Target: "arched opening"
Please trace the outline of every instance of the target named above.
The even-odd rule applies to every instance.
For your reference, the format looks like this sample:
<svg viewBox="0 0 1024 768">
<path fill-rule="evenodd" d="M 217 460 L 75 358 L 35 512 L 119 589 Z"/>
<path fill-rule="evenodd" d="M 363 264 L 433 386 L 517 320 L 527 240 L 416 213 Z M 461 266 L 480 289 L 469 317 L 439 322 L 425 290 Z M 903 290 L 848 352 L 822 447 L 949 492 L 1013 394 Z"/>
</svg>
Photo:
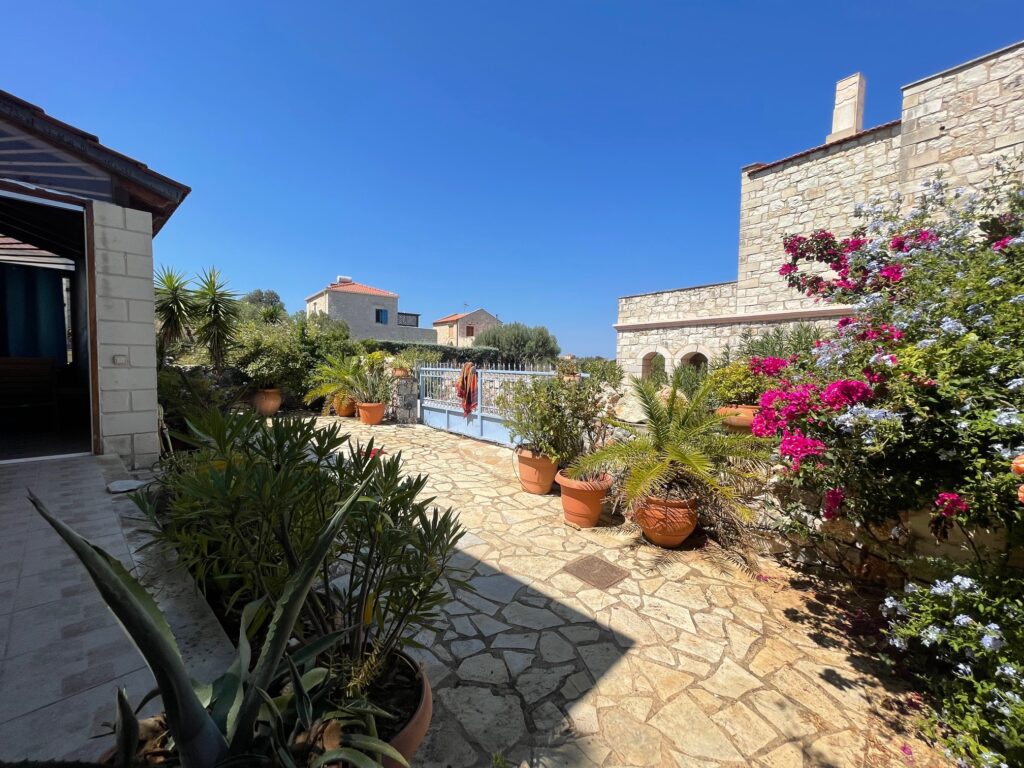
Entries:
<svg viewBox="0 0 1024 768">
<path fill-rule="evenodd" d="M 695 368 L 707 367 L 709 361 L 705 355 L 699 352 L 696 352 L 684 359 L 685 364 Z"/>
<path fill-rule="evenodd" d="M 665 356 L 655 351 L 647 354 L 642 358 L 641 379 L 649 379 L 659 384 L 666 383 L 668 379 Z"/>
</svg>

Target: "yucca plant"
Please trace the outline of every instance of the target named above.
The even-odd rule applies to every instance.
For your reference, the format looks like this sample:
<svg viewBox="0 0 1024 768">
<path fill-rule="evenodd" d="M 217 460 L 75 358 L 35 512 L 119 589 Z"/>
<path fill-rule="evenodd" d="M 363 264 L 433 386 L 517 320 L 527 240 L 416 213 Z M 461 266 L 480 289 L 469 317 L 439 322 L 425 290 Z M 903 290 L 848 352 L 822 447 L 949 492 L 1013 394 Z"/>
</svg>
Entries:
<svg viewBox="0 0 1024 768">
<path fill-rule="evenodd" d="M 156 275 L 154 288 L 155 302 L 154 306 L 157 328 L 158 364 L 162 365 L 166 353 L 174 345 L 190 339 L 192 325 L 196 319 L 199 305 L 194 293 L 190 287 L 190 282 L 183 274 L 164 265 Z"/>
<path fill-rule="evenodd" d="M 212 366 L 218 371 L 223 369 L 228 352 L 232 344 L 240 315 L 239 301 L 236 294 L 228 289 L 226 281 L 222 280 L 217 269 L 209 268 L 200 276 L 195 296 L 198 305 L 196 317 L 196 340 L 206 348 Z"/>
<path fill-rule="evenodd" d="M 352 732 L 353 725 L 373 718 L 376 709 L 364 703 L 326 698 L 328 670 L 314 666 L 317 658 L 343 639 L 349 630 L 343 629 L 326 635 L 287 656 L 285 652 L 298 618 L 323 562 L 365 490 L 365 481 L 340 504 L 322 527 L 308 556 L 296 565 L 272 611 L 254 667 L 248 637 L 249 623 L 262 602 L 252 602 L 243 613 L 237 656 L 228 671 L 210 686 L 196 686 L 190 679 L 169 626 L 158 605 L 117 559 L 89 542 L 52 514 L 36 496 L 29 494 L 34 507 L 80 559 L 106 603 L 140 651 L 155 677 L 176 759 L 183 768 L 210 768 L 229 761 L 233 764 L 275 763 L 292 768 L 346 760 L 355 765 L 375 765 L 366 754 L 385 755 L 406 766 L 400 754 L 387 744 L 365 733 Z M 139 724 L 122 690 L 118 696 L 115 765 L 132 766 L 138 746 Z M 310 754 L 307 735 L 330 718 L 339 721 L 336 746 L 320 755 Z"/>
<path fill-rule="evenodd" d="M 355 355 L 349 356 L 330 355 L 319 364 L 313 373 L 314 388 L 305 396 L 304 400 L 308 405 L 320 398 L 325 398 L 323 410 L 324 414 L 328 412 L 334 397 L 345 399 L 354 398 L 352 393 L 356 374 L 364 367 L 361 358 Z"/>
<path fill-rule="evenodd" d="M 394 394 L 395 380 L 392 370 L 383 363 L 371 362 L 357 369 L 350 380 L 350 395 L 358 403 L 390 403 Z"/>
</svg>

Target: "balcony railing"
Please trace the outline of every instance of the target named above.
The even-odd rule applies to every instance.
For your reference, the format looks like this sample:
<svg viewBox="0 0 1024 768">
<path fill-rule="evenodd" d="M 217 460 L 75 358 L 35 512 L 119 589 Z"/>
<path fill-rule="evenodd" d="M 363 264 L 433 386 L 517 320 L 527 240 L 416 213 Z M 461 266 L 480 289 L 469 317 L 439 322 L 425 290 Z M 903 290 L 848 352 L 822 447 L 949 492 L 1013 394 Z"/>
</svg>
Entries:
<svg viewBox="0 0 1024 768">
<path fill-rule="evenodd" d="M 411 313 L 397 312 L 397 326 L 414 327 L 419 327 L 419 321 L 420 315 L 417 313 Z"/>
</svg>

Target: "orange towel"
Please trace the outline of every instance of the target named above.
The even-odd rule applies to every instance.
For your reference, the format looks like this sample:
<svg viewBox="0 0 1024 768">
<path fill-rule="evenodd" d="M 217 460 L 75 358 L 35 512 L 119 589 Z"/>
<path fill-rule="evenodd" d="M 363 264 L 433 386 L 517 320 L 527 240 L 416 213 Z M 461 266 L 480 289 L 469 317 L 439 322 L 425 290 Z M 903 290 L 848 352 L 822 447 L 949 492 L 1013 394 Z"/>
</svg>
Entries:
<svg viewBox="0 0 1024 768">
<path fill-rule="evenodd" d="M 476 368 L 473 364 L 467 362 L 464 365 L 455 383 L 456 393 L 462 404 L 464 415 L 468 417 L 477 407 L 478 391 L 478 380 Z"/>
</svg>

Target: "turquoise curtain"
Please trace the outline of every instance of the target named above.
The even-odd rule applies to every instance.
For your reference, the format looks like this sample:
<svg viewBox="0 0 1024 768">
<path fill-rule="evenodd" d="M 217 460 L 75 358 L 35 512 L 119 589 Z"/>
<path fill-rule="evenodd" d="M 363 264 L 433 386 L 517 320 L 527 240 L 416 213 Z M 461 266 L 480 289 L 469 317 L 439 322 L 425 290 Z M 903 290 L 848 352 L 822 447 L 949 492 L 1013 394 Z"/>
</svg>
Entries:
<svg viewBox="0 0 1024 768">
<path fill-rule="evenodd" d="M 59 270 L 4 264 L 0 268 L 0 297 L 2 304 L 0 311 L 0 356 L 17 357 L 52 358 L 59 367 L 67 363 L 67 349 L 62 278 L 64 273 Z"/>
</svg>

